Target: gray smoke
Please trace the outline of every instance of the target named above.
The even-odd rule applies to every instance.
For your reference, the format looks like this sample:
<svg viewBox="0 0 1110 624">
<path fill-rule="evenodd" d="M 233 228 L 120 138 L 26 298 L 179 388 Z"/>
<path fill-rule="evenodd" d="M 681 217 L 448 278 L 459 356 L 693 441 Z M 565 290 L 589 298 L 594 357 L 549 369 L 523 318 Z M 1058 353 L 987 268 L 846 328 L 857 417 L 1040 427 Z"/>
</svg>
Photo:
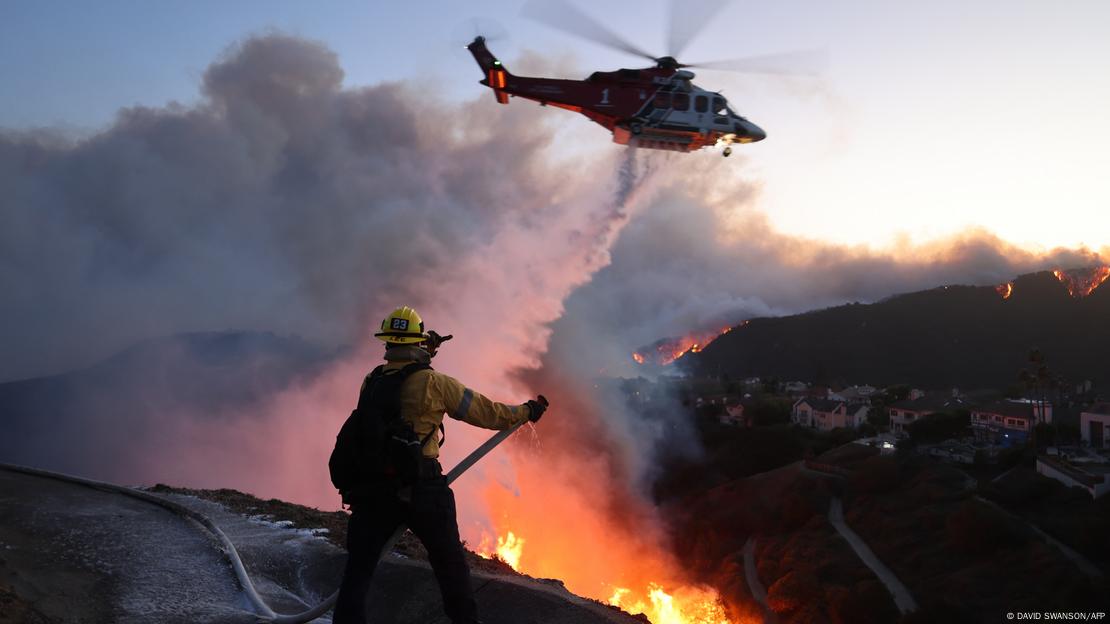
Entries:
<svg viewBox="0 0 1110 624">
<path fill-rule="evenodd" d="M 987 231 L 974 230 L 928 244 L 876 250 L 793 236 L 775 229 L 754 206 L 755 188 L 736 187 L 724 206 L 673 186 L 656 197 L 624 230 L 611 250 L 612 262 L 567 300 L 565 314 L 553 326 L 552 355 L 564 352 L 596 354 L 593 370 L 604 368 L 613 374 L 634 375 L 644 372 L 633 363 L 629 353 L 659 339 L 722 328 L 752 317 L 790 314 L 852 302 L 871 302 L 896 294 L 951 284 L 993 285 L 1005 282 L 1020 274 L 1044 269 L 1088 266 L 1106 262 L 1106 254 L 1084 249 L 1057 249 L 1035 253 L 1005 242 Z M 590 327 L 606 338 L 584 351 L 578 338 L 580 327 Z M 687 178 L 694 189 L 704 180 Z"/>
<path fill-rule="evenodd" d="M 542 216 L 562 207 L 550 198 L 581 199 L 582 183 L 544 157 L 552 133 L 523 106 L 447 105 L 395 83 L 345 90 L 335 54 L 318 44 L 281 35 L 247 39 L 204 72 L 199 106 L 123 109 L 111 126 L 85 140 L 70 141 L 46 131 L 0 131 L 0 289 L 5 293 L 0 306 L 0 380 L 60 371 L 93 361 L 140 339 L 182 331 L 260 328 L 301 335 L 328 345 L 365 339 L 368 319 L 401 301 L 417 306 L 428 299 L 442 272 L 490 241 L 510 222 L 525 232 L 545 225 Z"/>
</svg>

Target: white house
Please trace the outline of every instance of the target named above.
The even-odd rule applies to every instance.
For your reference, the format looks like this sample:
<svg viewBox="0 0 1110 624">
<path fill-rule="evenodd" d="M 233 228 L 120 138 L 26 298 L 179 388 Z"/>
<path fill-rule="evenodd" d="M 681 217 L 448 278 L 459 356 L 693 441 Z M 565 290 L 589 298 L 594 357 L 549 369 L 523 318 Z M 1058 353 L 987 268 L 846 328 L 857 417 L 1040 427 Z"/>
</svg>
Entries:
<svg viewBox="0 0 1110 624">
<path fill-rule="evenodd" d="M 1087 411 L 1082 412 L 1080 416 L 1080 430 L 1082 439 L 1085 444 L 1093 448 L 1110 448 L 1110 403 L 1101 403 L 1092 407 Z"/>
<path fill-rule="evenodd" d="M 1110 465 L 1103 463 L 1080 463 L 1069 461 L 1046 455 L 1037 455 L 1035 467 L 1038 473 L 1061 482 L 1070 487 L 1081 487 L 1095 500 L 1110 491 Z"/>
<path fill-rule="evenodd" d="M 838 391 L 829 393 L 827 398 L 837 400 L 842 400 L 851 403 L 863 403 L 870 404 L 872 395 L 876 392 L 876 388 L 867 385 L 861 386 L 850 386 Z"/>
</svg>

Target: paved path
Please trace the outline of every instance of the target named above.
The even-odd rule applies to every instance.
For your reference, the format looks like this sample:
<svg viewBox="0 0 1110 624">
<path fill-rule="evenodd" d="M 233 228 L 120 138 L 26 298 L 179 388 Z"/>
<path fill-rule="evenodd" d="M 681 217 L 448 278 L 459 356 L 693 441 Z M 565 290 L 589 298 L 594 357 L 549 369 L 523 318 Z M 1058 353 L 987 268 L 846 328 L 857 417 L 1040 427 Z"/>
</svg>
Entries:
<svg viewBox="0 0 1110 624">
<path fill-rule="evenodd" d="M 879 559 L 859 535 L 854 532 L 846 523 L 843 516 L 843 506 L 840 498 L 834 496 L 830 506 L 828 518 L 838 532 L 853 549 L 862 562 L 872 570 L 889 591 L 898 609 L 903 613 L 908 613 L 916 610 L 917 606 L 910 592 L 891 570 Z"/>
<path fill-rule="evenodd" d="M 1048 543 L 1056 548 L 1065 556 L 1074 562 L 1077 567 L 1091 578 L 1101 579 L 1103 575 L 1102 570 L 1081 554 L 1044 531 L 1035 524 L 1008 510 L 994 502 L 977 495 L 976 499 L 1016 519 L 1024 524 Z"/>
<path fill-rule="evenodd" d="M 60 622 L 90 623 L 245 624 L 257 621 L 223 553 L 202 526 L 148 502 L 63 481 L 0 469 L 0 587 L 11 587 L 40 613 Z M 297 613 L 332 593 L 337 585 L 346 553 L 309 532 L 235 515 L 215 503 L 173 494 L 169 498 L 209 517 L 233 541 L 259 593 L 275 611 Z M 571 594 L 560 584 L 521 577 L 474 574 L 476 594 L 485 624 L 643 624 L 623 612 Z M 427 564 L 390 555 L 378 570 L 368 607 L 370 622 L 401 624 L 446 624 L 437 585 Z"/>
<path fill-rule="evenodd" d="M 746 542 L 743 550 L 745 579 L 750 592 L 754 599 L 760 604 L 763 614 L 764 624 L 777 624 L 777 618 L 767 601 L 767 593 L 759 579 L 754 554 L 756 543 L 754 536 L 750 536 Z"/>
<path fill-rule="evenodd" d="M 167 623 L 254 622 L 249 606 L 228 563 L 211 538 L 193 522 L 145 502 L 59 481 L 0 470 L 0 578 L 44 615 L 65 622 Z"/>
</svg>

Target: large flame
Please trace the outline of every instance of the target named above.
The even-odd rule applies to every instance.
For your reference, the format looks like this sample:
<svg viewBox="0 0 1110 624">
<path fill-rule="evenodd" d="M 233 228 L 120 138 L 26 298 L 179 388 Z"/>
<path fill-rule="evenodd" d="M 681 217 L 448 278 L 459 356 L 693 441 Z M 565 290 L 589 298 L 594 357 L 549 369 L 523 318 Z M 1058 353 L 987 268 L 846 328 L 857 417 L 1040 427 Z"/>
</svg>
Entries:
<svg viewBox="0 0 1110 624">
<path fill-rule="evenodd" d="M 543 453 L 544 461 L 514 461 L 514 488 L 491 482 L 484 490 L 494 524 L 488 529 L 499 538 L 483 538 L 479 549 L 486 557 L 502 559 L 520 572 L 538 578 L 559 578 L 572 593 L 616 605 L 629 612 L 645 614 L 653 624 L 738 624 L 729 619 L 716 591 L 691 581 L 685 569 L 672 552 L 664 528 L 654 520 L 653 504 L 629 492 L 621 492 L 612 477 L 612 466 L 604 453 L 588 453 L 568 461 L 558 454 Z M 534 455 L 542 452 L 535 448 L 522 448 L 518 445 L 514 451 Z M 545 447 L 555 441 L 541 434 L 536 443 Z"/>
<path fill-rule="evenodd" d="M 1091 268 L 1070 270 L 1059 269 L 1052 271 L 1056 278 L 1065 285 L 1070 295 L 1077 298 L 1088 296 L 1110 277 L 1110 266 L 1099 266 Z"/>
<path fill-rule="evenodd" d="M 632 357 L 639 365 L 649 361 L 657 365 L 667 365 L 689 353 L 698 353 L 715 339 L 731 331 L 731 325 L 714 330 L 692 333 L 682 337 L 665 339 L 656 343 L 651 347 L 634 352 Z"/>
<path fill-rule="evenodd" d="M 731 624 L 714 592 L 698 589 L 682 589 L 672 595 L 656 584 L 648 584 L 648 600 L 631 599 L 633 591 L 627 588 L 616 587 L 607 603 L 633 614 L 644 614 L 654 624 Z"/>
<path fill-rule="evenodd" d="M 1013 282 L 1006 282 L 1008 283 L 1001 284 L 995 287 L 996 292 L 1001 296 L 1003 300 L 1009 299 L 1012 295 L 1014 286 Z"/>
<path fill-rule="evenodd" d="M 654 624 L 733 624 L 725 612 L 715 591 L 697 587 L 679 587 L 669 592 L 656 582 L 649 582 L 637 591 L 631 588 L 614 586 L 606 602 L 634 615 L 643 614 Z M 505 534 L 496 538 L 496 547 L 490 534 L 484 534 L 476 553 L 485 558 L 500 560 L 519 572 L 527 573 L 529 569 L 522 569 L 521 562 L 525 540 L 510 530 Z"/>
<path fill-rule="evenodd" d="M 520 562 L 523 551 L 525 540 L 515 535 L 513 531 L 509 531 L 507 535 L 497 537 L 495 546 L 489 534 L 484 534 L 481 542 L 475 552 L 480 556 L 489 559 L 496 559 L 505 563 L 515 570 L 520 572 Z"/>
</svg>

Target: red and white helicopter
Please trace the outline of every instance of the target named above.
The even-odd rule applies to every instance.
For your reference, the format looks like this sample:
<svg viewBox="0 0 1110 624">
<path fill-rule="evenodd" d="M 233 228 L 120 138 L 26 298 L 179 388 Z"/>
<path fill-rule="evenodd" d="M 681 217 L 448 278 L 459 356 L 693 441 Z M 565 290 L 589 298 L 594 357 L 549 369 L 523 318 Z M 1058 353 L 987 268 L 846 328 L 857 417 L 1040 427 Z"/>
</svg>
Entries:
<svg viewBox="0 0 1110 624">
<path fill-rule="evenodd" d="M 570 4 L 556 0 L 545 0 L 526 5 L 524 14 L 548 25 L 600 44 L 649 59 L 655 63 L 654 67 L 593 73 L 586 80 L 573 80 L 515 76 L 487 49 L 485 37 L 477 36 L 467 47 L 486 76 L 480 83 L 491 88 L 499 104 L 508 104 L 510 97 L 520 97 L 580 113 L 612 132 L 614 143 L 639 147 L 690 152 L 709 146 L 721 145 L 725 157 L 731 154 L 731 144 L 762 141 L 767 135 L 760 127 L 733 111 L 721 93 L 703 89 L 693 84 L 694 73 L 686 69 L 692 67 L 763 73 L 813 74 L 802 66 L 811 64 L 813 53 L 797 53 L 694 64 L 679 63 L 675 57 L 689 43 L 699 26 L 709 20 L 728 0 L 673 2 L 669 47 L 672 53 L 657 58 L 629 43 Z"/>
</svg>

